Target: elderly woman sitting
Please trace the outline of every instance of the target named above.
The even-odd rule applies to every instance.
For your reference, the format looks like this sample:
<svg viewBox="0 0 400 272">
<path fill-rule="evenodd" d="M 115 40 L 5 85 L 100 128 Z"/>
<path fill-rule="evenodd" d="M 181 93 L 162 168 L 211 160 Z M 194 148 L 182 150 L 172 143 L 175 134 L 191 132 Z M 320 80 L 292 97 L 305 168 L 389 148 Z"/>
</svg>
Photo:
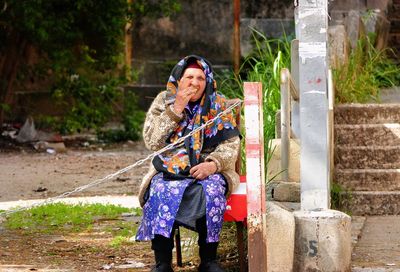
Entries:
<svg viewBox="0 0 400 272">
<path fill-rule="evenodd" d="M 223 271 L 216 262 L 219 237 L 222 228 L 223 218 L 226 206 L 226 196 L 239 184 L 239 177 L 235 170 L 235 164 L 239 151 L 240 144 L 239 133 L 231 111 L 209 125 L 185 139 L 184 143 L 169 151 L 155 157 L 152 162 L 149 173 L 144 177 L 139 194 L 139 198 L 143 209 L 143 218 L 136 236 L 136 240 L 151 240 L 155 255 L 156 267 L 151 271 L 173 271 L 172 266 L 173 231 L 176 226 L 183 226 L 198 232 L 199 236 L 198 244 L 201 262 L 198 270 L 206 272 Z M 184 58 L 174 67 L 167 84 L 167 90 L 160 93 L 153 102 L 147 114 L 144 126 L 143 136 L 146 147 L 154 151 L 158 150 L 186 135 L 220 113 L 225 110 L 226 99 L 216 92 L 216 84 L 213 78 L 212 67 L 208 61 L 198 56 L 192 55 Z"/>
</svg>

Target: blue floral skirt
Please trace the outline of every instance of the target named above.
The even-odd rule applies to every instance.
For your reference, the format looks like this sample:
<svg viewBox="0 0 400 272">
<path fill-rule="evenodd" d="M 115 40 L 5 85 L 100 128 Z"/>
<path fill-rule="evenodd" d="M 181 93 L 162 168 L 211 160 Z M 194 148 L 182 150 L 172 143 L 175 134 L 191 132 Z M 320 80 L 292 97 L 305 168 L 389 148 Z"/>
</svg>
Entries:
<svg viewBox="0 0 400 272">
<path fill-rule="evenodd" d="M 161 235 L 168 238 L 170 237 L 178 212 L 182 214 L 181 209 L 191 209 L 191 207 L 186 205 L 181 205 L 186 189 L 191 186 L 200 184 L 204 193 L 205 199 L 205 211 L 202 213 L 205 214 L 207 227 L 207 242 L 218 242 L 220 233 L 222 228 L 223 217 L 226 207 L 226 200 L 225 196 L 226 186 L 226 182 L 224 178 L 221 174 L 214 174 L 207 177 L 206 179 L 198 181 L 191 178 L 180 180 L 163 180 L 163 173 L 159 173 L 153 177 L 150 185 L 149 196 L 143 208 L 143 217 L 136 236 L 136 240 L 143 241 L 147 241 L 153 239 L 155 234 Z"/>
</svg>

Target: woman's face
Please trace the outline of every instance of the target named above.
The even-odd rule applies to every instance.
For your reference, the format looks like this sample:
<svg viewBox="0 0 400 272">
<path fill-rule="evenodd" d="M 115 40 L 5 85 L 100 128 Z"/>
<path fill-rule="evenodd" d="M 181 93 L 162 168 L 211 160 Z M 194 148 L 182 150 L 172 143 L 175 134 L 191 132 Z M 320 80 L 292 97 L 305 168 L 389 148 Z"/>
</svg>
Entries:
<svg viewBox="0 0 400 272">
<path fill-rule="evenodd" d="M 203 71 L 203 70 L 195 68 L 187 68 L 184 72 L 184 73 L 179 82 L 178 83 L 178 89 L 183 90 L 190 87 L 195 89 L 197 90 L 195 94 L 191 97 L 190 102 L 194 102 L 200 99 L 202 96 L 204 92 L 206 84 L 206 77 Z"/>
</svg>

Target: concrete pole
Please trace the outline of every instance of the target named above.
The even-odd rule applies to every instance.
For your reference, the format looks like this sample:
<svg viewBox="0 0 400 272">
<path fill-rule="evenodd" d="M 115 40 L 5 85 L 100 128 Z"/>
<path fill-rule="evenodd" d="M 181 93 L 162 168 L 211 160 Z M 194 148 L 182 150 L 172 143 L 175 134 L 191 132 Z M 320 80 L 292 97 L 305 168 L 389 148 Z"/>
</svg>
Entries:
<svg viewBox="0 0 400 272">
<path fill-rule="evenodd" d="M 299 4 L 297 8 L 298 16 L 296 23 L 296 27 L 299 35 L 299 70 L 300 104 L 301 156 L 300 176 L 301 184 L 301 210 L 320 210 L 329 208 L 329 154 L 327 129 L 328 113 L 328 103 L 327 76 L 328 72 L 327 53 L 327 39 L 328 17 L 327 0 L 299 0 Z"/>
<path fill-rule="evenodd" d="M 351 270 L 351 217 L 339 211 L 329 210 L 330 200 L 330 190 L 329 181 L 330 167 L 329 124 L 327 40 L 328 17 L 327 0 L 299 0 L 296 9 L 295 21 L 296 25 L 296 34 L 299 41 L 299 76 L 300 98 L 300 121 L 301 157 L 300 170 L 301 192 L 301 210 L 294 213 L 296 229 L 295 240 L 295 258 L 293 270 L 301 272 L 311 271 L 332 272 L 342 271 L 346 272 Z"/>
</svg>

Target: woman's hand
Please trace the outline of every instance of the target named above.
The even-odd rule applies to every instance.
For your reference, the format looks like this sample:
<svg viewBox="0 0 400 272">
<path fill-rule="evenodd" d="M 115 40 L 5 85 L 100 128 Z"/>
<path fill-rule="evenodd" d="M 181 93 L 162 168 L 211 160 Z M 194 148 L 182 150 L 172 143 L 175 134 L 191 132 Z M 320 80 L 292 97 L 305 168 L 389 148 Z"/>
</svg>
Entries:
<svg viewBox="0 0 400 272">
<path fill-rule="evenodd" d="M 209 162 L 204 162 L 197 165 L 191 168 L 190 171 L 191 176 L 195 178 L 196 179 L 200 180 L 204 179 L 210 175 L 215 173 L 217 170 L 217 165 L 215 164 L 216 163 L 211 161 Z"/>
<path fill-rule="evenodd" d="M 187 88 L 182 90 L 178 90 L 175 101 L 173 106 L 174 112 L 178 114 L 178 115 L 181 114 L 193 95 L 196 94 L 197 90 L 195 87 L 191 86 Z"/>
</svg>

